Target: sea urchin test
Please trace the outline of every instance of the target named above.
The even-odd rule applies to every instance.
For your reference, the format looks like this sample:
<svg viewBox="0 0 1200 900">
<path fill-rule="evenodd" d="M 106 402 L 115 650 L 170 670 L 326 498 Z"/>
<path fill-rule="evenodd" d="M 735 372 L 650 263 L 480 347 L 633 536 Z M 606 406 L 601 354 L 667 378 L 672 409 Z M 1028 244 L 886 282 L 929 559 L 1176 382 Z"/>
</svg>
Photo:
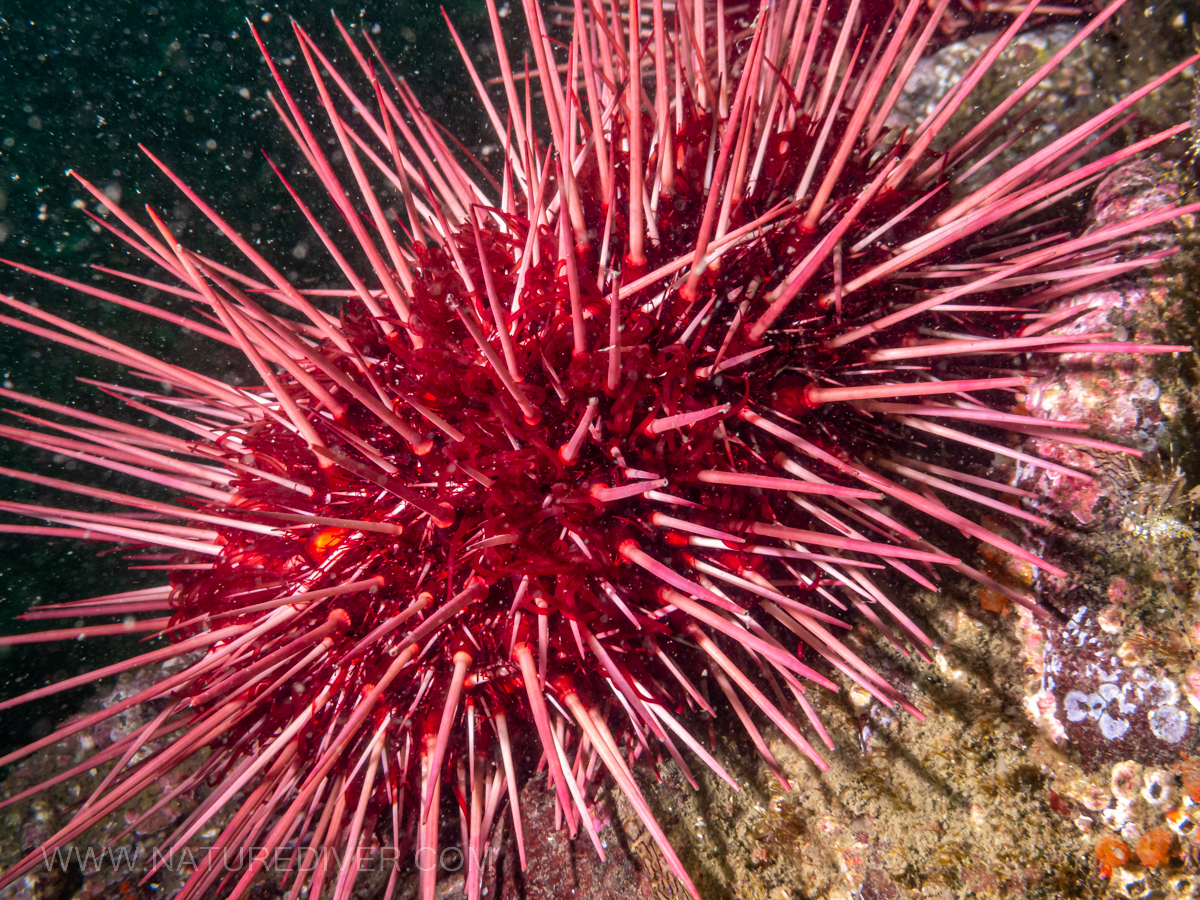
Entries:
<svg viewBox="0 0 1200 900">
<path fill-rule="evenodd" d="M 1200 209 L 1200 204 L 1159 209 L 1077 235 L 1062 230 L 1061 213 L 1115 166 L 1185 131 L 1186 122 L 1114 151 L 1109 141 L 1143 98 L 1195 61 L 1182 63 L 965 194 L 949 186 L 1006 148 L 1036 105 L 1036 86 L 1122 5 L 1112 3 L 971 129 L 953 135 L 947 125 L 1036 9 L 1025 6 L 915 130 L 889 128 L 889 114 L 947 7 L 848 0 L 727 5 L 684 0 L 626 7 L 576 0 L 570 37 L 552 41 L 536 2 L 524 3 L 530 51 L 522 68 L 507 56 L 496 5 L 488 0 L 500 75 L 494 92 L 462 52 L 504 160 L 492 173 L 466 159 L 369 43 L 346 30 L 343 65 L 294 26 L 317 115 L 310 120 L 259 40 L 279 92 L 273 102 L 299 153 L 275 169 L 341 274 L 341 308 L 294 285 L 160 157 L 144 151 L 233 246 L 226 259 L 206 258 L 179 242 L 152 208 L 136 215 L 75 176 L 112 215 L 100 223 L 163 270 L 159 287 L 195 304 L 196 316 L 179 316 L 86 282 L 43 276 L 241 350 L 261 383 L 235 387 L 8 297 L 5 325 L 126 366 L 137 378 L 103 387 L 160 427 L 132 424 L 4 390 L 34 412 L 0 435 L 178 491 L 173 503 L 8 469 L 5 474 L 106 504 L 106 513 L 5 502 L 0 510 L 50 523 L 3 527 L 171 552 L 169 581 L 162 586 L 35 608 L 37 619 L 125 616 L 127 620 L 21 637 L 49 642 L 133 631 L 168 634 L 170 645 L 4 702 L 5 708 L 173 657 L 187 662 L 159 682 L 0 759 L 7 765 L 136 705 L 153 704 L 147 723 L 41 787 L 96 766 L 106 773 L 65 826 L 0 877 L 8 886 L 96 824 L 121 811 L 132 829 L 183 791 L 209 784 L 204 800 L 175 826 L 161 857 L 182 849 L 238 798 L 179 898 L 245 897 L 275 850 L 292 846 L 322 862 L 279 875 L 292 895 L 351 897 L 357 877 L 357 851 L 376 842 L 436 859 L 441 818 L 459 812 L 468 897 L 480 897 L 483 845 L 501 817 L 509 816 L 523 866 L 520 742 L 528 738 L 570 835 L 584 830 L 603 857 L 588 798 L 603 778 L 616 784 L 687 891 L 699 896 L 637 784 L 642 760 L 668 754 L 690 782 L 697 764 L 736 784 L 695 735 L 696 719 L 716 712 L 700 682 L 714 685 L 768 766 L 788 784 L 759 727 L 768 721 L 820 769 L 833 745 L 812 704 L 813 692 L 854 685 L 899 714 L 920 715 L 907 688 L 884 679 L 841 639 L 850 622 L 866 620 L 902 651 L 926 658 L 930 640 L 902 607 L 906 585 L 937 590 L 938 571 L 953 570 L 1039 613 L 1036 602 L 960 559 L 963 535 L 1058 577 L 1062 569 L 947 505 L 1044 521 L 1003 501 L 1007 485 L 935 463 L 949 454 L 966 464 L 999 454 L 1085 481 L 1090 477 L 1019 449 L 1021 434 L 1122 453 L 1071 423 L 1026 415 L 1018 402 L 1031 377 L 1062 354 L 1172 353 L 1188 348 L 1121 341 L 1108 332 L 1055 336 L 1044 308 L 1063 293 L 1163 260 L 1125 238 Z M 149 810 L 132 805 L 145 788 L 180 773 Z M 255 847 L 251 866 L 227 872 L 220 852 Z M 421 900 L 435 898 L 437 869 L 418 864 Z M 306 204 L 316 191 L 338 221 L 321 221 Z"/>
</svg>

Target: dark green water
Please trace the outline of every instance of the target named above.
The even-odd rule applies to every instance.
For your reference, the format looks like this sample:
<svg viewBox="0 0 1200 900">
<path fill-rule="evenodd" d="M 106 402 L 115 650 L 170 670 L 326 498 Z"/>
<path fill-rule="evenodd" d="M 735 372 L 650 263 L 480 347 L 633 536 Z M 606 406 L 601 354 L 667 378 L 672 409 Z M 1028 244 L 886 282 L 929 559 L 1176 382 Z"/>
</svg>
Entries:
<svg viewBox="0 0 1200 900">
<path fill-rule="evenodd" d="M 64 172 L 71 167 L 103 188 L 118 191 L 122 208 L 140 214 L 144 203 L 153 205 L 191 247 L 230 261 L 229 245 L 188 205 L 136 146 L 142 142 L 170 165 L 299 285 L 320 286 L 334 273 L 323 251 L 297 257 L 298 242 L 317 242 L 266 164 L 261 151 L 268 152 L 321 209 L 313 181 L 296 174 L 302 160 L 266 98 L 274 85 L 249 32 L 247 20 L 257 26 L 293 88 L 307 91 L 309 80 L 289 23 L 291 15 L 343 65 L 347 56 L 329 13 L 330 5 L 348 27 L 371 32 L 397 73 L 407 77 L 429 111 L 470 145 L 482 139 L 480 108 L 434 3 L 113 2 L 51 4 L 22 1 L 0 3 L 0 256 L 83 281 L 92 277 L 87 266 L 98 264 L 157 277 L 142 261 L 93 228 L 80 206 L 95 211 L 96 203 Z M 73 541 L 0 534 L 0 634 L 74 625 L 72 620 L 24 624 L 14 618 L 32 604 L 60 602 L 162 582 L 162 572 L 128 572 L 123 555 Z M 0 267 L 0 290 L 157 355 L 235 381 L 244 376 L 245 362 L 173 327 Z M 117 367 L 6 328 L 0 330 L 0 384 L 18 391 L 128 418 L 130 414 L 76 378 L 130 381 Z M 137 639 L 109 639 L 0 648 L 0 696 L 10 696 L 140 651 Z M 5 440 L 0 443 L 0 465 L 116 489 L 145 493 L 145 484 Z M 0 716 L 0 753 L 40 735 L 76 709 L 88 690 L 72 692 Z M 491 37 L 482 1 L 450 0 L 446 8 L 474 54 Z M 84 507 L 83 499 L 2 478 L 0 499 Z M 185 312 L 188 304 L 104 277 L 101 286 Z M 20 426 L 10 414 L 0 414 L 3 425 Z"/>
</svg>

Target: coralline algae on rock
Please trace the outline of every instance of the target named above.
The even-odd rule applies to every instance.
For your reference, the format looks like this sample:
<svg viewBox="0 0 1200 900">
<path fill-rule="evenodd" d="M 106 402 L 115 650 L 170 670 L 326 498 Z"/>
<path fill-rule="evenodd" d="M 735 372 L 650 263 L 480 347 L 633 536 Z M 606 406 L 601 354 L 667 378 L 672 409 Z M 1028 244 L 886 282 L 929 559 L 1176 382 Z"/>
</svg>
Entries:
<svg viewBox="0 0 1200 900">
<path fill-rule="evenodd" d="M 1103 357 L 1086 353 L 1069 354 L 1028 388 L 1025 404 L 1031 415 L 1048 419 L 1060 419 L 1088 424 L 1090 435 L 1107 437 L 1113 441 L 1152 454 L 1169 439 L 1168 426 L 1180 413 L 1172 382 L 1176 375 L 1172 362 L 1143 356 Z M 1066 336 L 1093 331 L 1110 331 L 1114 341 L 1164 339 L 1172 309 L 1172 295 L 1163 281 L 1146 278 L 1139 268 L 1130 270 L 1129 277 L 1093 290 L 1066 293 L 1048 314 L 1068 316 L 1062 323 L 1037 333 Z M 1070 523 L 1087 525 L 1119 504 L 1120 491 L 1129 480 L 1128 460 L 1115 453 L 1093 446 L 1069 446 L 1035 436 L 1030 439 L 1031 449 L 1038 455 L 1095 476 L 1089 484 L 1022 463 L 1018 469 L 1019 486 L 1042 494 L 1041 511 L 1066 519 Z M 1134 161 L 1109 175 L 1098 187 L 1093 200 L 1088 231 L 1177 202 L 1182 192 L 1175 168 L 1155 158 Z M 1178 246 L 1174 230 L 1154 234 L 1137 236 L 1120 262 L 1158 256 Z"/>
<path fill-rule="evenodd" d="M 1146 765 L 1176 761 L 1182 752 L 1195 753 L 1200 743 L 1200 730 L 1190 725 L 1188 707 L 1175 679 L 1144 666 L 1129 667 L 1122 658 L 1120 636 L 1105 632 L 1094 609 L 1081 603 L 1067 622 L 1049 625 L 1026 620 L 1025 629 L 1034 631 L 1026 645 L 1030 651 L 1041 650 L 1039 689 L 1027 699 L 1027 706 L 1059 742 L 1066 742 L 1081 755 L 1085 767 L 1090 771 L 1117 760 L 1132 759 Z"/>
<path fill-rule="evenodd" d="M 1169 460 L 1192 444 L 1184 423 L 1196 414 L 1195 394 L 1180 373 L 1186 359 L 1119 357 L 1106 361 L 1082 352 L 1065 359 L 1029 388 L 1024 404 L 1036 416 L 1085 422 L 1090 436 L 1145 452 L 1140 461 L 1095 443 L 1057 449 L 1034 434 L 1026 438 L 1025 449 L 1091 475 L 1091 482 L 1068 479 L 1023 464 L 1017 468 L 1016 484 L 1043 494 L 1036 510 L 1063 526 L 1038 535 L 1039 548 L 1064 562 L 1074 581 L 1043 578 L 1028 586 L 1054 615 L 1047 620 L 1018 609 L 1017 632 L 1025 664 L 1024 708 L 1051 748 L 1044 769 L 1090 853 L 1094 874 L 1107 882 L 1108 896 L 1177 898 L 1195 896 L 1200 812 L 1200 676 L 1194 652 L 1200 643 L 1200 538 L 1188 523 L 1189 502 L 1197 498 Z M 1195 338 L 1188 330 L 1181 290 L 1164 275 L 1135 268 L 1103 288 L 1065 292 L 1056 309 L 1063 317 L 1039 333 L 1070 335 L 1089 327 L 1112 332 L 1112 340 Z M 1130 163 L 1099 184 L 1089 216 L 1092 229 L 1158 207 L 1184 194 L 1181 168 L 1154 157 Z M 1165 255 L 1180 245 L 1174 230 L 1138 236 L 1112 264 Z"/>
</svg>

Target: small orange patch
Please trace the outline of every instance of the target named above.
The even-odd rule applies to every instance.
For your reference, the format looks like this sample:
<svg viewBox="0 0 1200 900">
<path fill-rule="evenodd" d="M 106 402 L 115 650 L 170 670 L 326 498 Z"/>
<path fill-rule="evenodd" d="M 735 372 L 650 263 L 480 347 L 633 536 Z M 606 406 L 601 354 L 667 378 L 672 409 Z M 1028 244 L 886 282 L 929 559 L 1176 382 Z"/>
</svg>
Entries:
<svg viewBox="0 0 1200 900">
<path fill-rule="evenodd" d="M 318 562 L 322 561 L 344 538 L 348 532 L 347 529 L 336 527 L 325 527 L 314 533 L 307 543 L 306 549 L 311 557 Z"/>
<path fill-rule="evenodd" d="M 1010 603 L 1009 599 L 1003 595 L 997 592 L 987 588 L 980 588 L 977 592 L 978 599 L 983 609 L 993 612 L 1006 613 Z"/>
<path fill-rule="evenodd" d="M 1137 854 L 1142 864 L 1150 868 L 1156 868 L 1167 861 L 1169 857 L 1173 838 L 1168 830 L 1161 828 L 1155 828 L 1142 835 L 1137 842 L 1136 849 Z"/>
<path fill-rule="evenodd" d="M 1096 857 L 1106 869 L 1123 866 L 1132 859 L 1132 853 L 1128 845 L 1118 836 L 1112 834 L 1102 837 L 1097 843 L 1095 849 Z"/>
<path fill-rule="evenodd" d="M 1000 569 L 1004 568 L 1010 557 L 1007 553 L 989 544 L 983 543 L 978 544 L 978 552 L 987 562 Z M 987 524 L 986 517 L 984 522 L 985 528 Z"/>
<path fill-rule="evenodd" d="M 1183 773 L 1182 784 L 1183 792 L 1191 799 L 1195 802 L 1200 802 L 1200 770 L 1193 768 L 1188 768 Z"/>
</svg>

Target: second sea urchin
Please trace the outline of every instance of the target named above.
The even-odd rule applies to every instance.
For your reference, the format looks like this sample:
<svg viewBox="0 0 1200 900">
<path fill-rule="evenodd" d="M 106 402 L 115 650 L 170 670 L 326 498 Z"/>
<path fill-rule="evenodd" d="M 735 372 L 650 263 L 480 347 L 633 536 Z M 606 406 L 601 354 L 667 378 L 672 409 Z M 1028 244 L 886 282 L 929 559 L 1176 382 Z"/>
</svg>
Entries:
<svg viewBox="0 0 1200 900">
<path fill-rule="evenodd" d="M 966 134 L 948 135 L 948 122 L 1036 9 L 1028 5 L 912 134 L 889 128 L 889 114 L 947 4 L 923 19 L 919 0 L 881 11 L 868 2 L 707 7 L 682 1 L 627 9 L 578 1 L 568 46 L 552 41 L 536 3 L 526 2 L 533 71 L 514 71 L 490 0 L 505 105 L 498 107 L 470 68 L 506 159 L 498 174 L 464 163 L 406 85 L 341 29 L 366 88 L 356 91 L 298 25 L 294 29 L 328 124 L 318 135 L 274 66 L 280 116 L 339 214 L 346 243 L 292 194 L 346 279 L 341 290 L 299 291 L 164 164 L 154 161 L 240 251 L 241 270 L 185 249 L 151 209 L 148 227 L 80 178 L 120 224 L 112 230 L 169 275 L 158 287 L 197 303 L 198 317 L 180 318 L 84 283 L 46 277 L 188 328 L 244 352 L 263 384 L 245 389 L 153 357 L 13 298 L 5 324 L 124 365 L 170 390 L 104 386 L 163 425 L 150 430 L 5 390 L 1 394 L 57 415 L 0 435 L 178 490 L 180 506 L 18 471 L 7 474 L 118 506 L 114 513 L 3 503 L 0 510 L 51 522 L 16 529 L 168 550 L 169 585 L 35 609 L 31 617 L 128 616 L 136 621 L 42 633 L 37 641 L 163 630 L 172 645 L 0 704 L 3 708 L 177 656 L 189 664 L 160 683 L 0 759 L 8 764 L 137 704 L 153 710 L 148 725 L 99 751 L 77 771 L 112 764 L 72 821 L 0 879 L 8 885 L 190 759 L 194 767 L 130 828 L 184 791 L 207 783 L 208 797 L 176 827 L 162 858 L 185 846 L 236 796 L 236 810 L 179 897 L 244 896 L 278 850 L 299 846 L 315 862 L 287 867 L 285 888 L 350 897 L 359 849 L 376 840 L 415 851 L 422 900 L 433 898 L 444 786 L 459 808 L 469 896 L 479 897 L 482 846 L 507 799 L 523 860 L 516 731 L 531 727 L 568 830 L 585 829 L 603 857 L 587 798 L 601 770 L 616 781 L 683 885 L 696 892 L 637 785 L 638 757 L 666 751 L 691 781 L 686 753 L 733 781 L 688 729 L 692 712 L 716 713 L 697 683 L 705 671 L 778 779 L 787 782 L 756 724 L 755 707 L 820 768 L 826 765 L 805 734 L 833 749 L 806 692 L 852 682 L 888 707 L 917 708 L 838 639 L 852 606 L 903 652 L 924 655 L 931 641 L 889 596 L 881 570 L 936 591 L 937 567 L 948 566 L 1020 605 L 1037 605 L 947 550 L 957 532 L 1056 576 L 1061 570 L 948 506 L 940 495 L 1043 524 L 1036 514 L 1006 503 L 1007 485 L 944 466 L 932 447 L 1016 458 L 1078 480 L 1090 477 L 1018 449 L 1022 434 L 1120 453 L 1068 423 L 1027 416 L 1018 399 L 1039 359 L 1060 355 L 1183 351 L 1052 331 L 1072 314 L 1039 311 L 1071 290 L 1163 259 L 1123 239 L 1200 207 L 1170 207 L 1077 235 L 1062 232 L 1058 212 L 1117 164 L 1185 130 L 1184 124 L 1102 155 L 1139 100 L 1194 61 L 1190 59 L 962 197 L 948 186 L 1000 153 L 1036 105 L 1036 85 L 1122 5 L 1117 0 Z M 255 847 L 251 866 L 230 875 L 224 853 Z M 328 294 L 345 298 L 336 315 L 318 307 Z"/>
</svg>

